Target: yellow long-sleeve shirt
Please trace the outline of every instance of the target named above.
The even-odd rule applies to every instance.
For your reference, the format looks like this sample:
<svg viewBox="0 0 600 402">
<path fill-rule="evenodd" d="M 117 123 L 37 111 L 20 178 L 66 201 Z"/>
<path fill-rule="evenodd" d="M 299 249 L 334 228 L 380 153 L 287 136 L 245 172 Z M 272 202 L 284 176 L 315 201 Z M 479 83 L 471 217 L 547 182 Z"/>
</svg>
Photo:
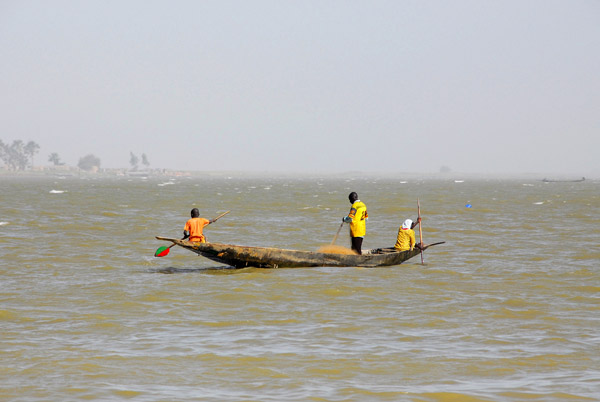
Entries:
<svg viewBox="0 0 600 402">
<path fill-rule="evenodd" d="M 414 230 L 410 229 L 404 229 L 400 228 L 398 232 L 397 240 L 394 248 L 399 251 L 412 250 L 414 247 L 416 242 Z"/>
<path fill-rule="evenodd" d="M 365 204 L 359 200 L 358 200 L 353 203 L 350 211 L 348 216 L 351 220 L 350 225 L 351 237 L 364 237 L 366 234 L 366 220 L 368 217 L 367 208 Z"/>
</svg>

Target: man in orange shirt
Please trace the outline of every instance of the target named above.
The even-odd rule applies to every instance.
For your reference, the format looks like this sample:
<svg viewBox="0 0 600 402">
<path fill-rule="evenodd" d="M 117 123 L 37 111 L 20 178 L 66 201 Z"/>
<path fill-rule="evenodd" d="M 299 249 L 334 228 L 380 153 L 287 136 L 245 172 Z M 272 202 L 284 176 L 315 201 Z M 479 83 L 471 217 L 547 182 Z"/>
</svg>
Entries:
<svg viewBox="0 0 600 402">
<path fill-rule="evenodd" d="M 199 211 L 196 207 L 191 210 L 191 218 L 186 222 L 183 233 L 184 235 L 183 239 L 189 239 L 190 242 L 198 242 L 205 243 L 206 239 L 203 233 L 203 228 L 208 225 L 214 222 L 216 220 L 210 220 L 203 218 L 199 217 Z"/>
</svg>

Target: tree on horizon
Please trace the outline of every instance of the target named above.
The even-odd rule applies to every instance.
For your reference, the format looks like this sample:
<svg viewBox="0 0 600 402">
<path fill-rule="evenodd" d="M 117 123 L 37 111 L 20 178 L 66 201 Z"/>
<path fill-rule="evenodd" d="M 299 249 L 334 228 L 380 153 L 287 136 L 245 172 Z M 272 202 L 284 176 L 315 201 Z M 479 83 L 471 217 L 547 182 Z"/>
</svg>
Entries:
<svg viewBox="0 0 600 402">
<path fill-rule="evenodd" d="M 134 154 L 130 150 L 130 165 L 132 166 L 132 170 L 137 171 L 138 169 L 139 158 Z"/>
<path fill-rule="evenodd" d="M 29 141 L 24 147 L 24 152 L 27 157 L 31 160 L 31 168 L 33 169 L 34 165 L 33 158 L 36 153 L 39 152 L 40 146 L 36 143 L 33 141 Z"/>
<path fill-rule="evenodd" d="M 85 171 L 91 171 L 95 168 L 93 167 L 99 168 L 101 163 L 100 159 L 94 155 L 93 154 L 89 154 L 79 159 L 78 166 L 81 169 Z"/>
<path fill-rule="evenodd" d="M 38 151 L 40 147 L 36 142 L 30 141 L 26 144 L 21 140 L 14 140 L 11 145 L 6 144 L 0 139 L 0 158 L 9 170 L 26 170 L 29 161 L 31 160 L 31 167 L 33 167 L 33 157 Z"/>
<path fill-rule="evenodd" d="M 144 153 L 143 152 L 141 156 L 142 158 L 142 163 L 145 167 L 149 167 L 150 164 L 146 154 Z"/>
<path fill-rule="evenodd" d="M 59 155 L 55 152 L 51 154 L 50 153 L 48 161 L 53 163 L 54 166 L 60 166 L 65 165 L 65 163 L 60 161 L 60 159 Z"/>
</svg>

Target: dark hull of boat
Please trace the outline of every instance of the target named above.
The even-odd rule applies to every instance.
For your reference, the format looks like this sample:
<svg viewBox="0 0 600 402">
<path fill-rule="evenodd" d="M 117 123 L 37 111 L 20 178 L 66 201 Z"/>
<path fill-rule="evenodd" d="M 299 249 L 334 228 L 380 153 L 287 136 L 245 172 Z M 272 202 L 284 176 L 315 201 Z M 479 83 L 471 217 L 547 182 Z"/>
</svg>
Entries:
<svg viewBox="0 0 600 402">
<path fill-rule="evenodd" d="M 274 248 L 241 246 L 216 243 L 200 243 L 164 237 L 155 237 L 160 240 L 166 240 L 211 260 L 238 268 L 250 267 L 269 268 L 323 267 L 377 267 L 398 265 L 407 260 L 420 254 L 420 250 L 415 248 L 411 251 L 395 251 L 391 249 L 379 249 L 370 254 L 354 255 L 293 250 Z M 426 246 L 424 250 L 434 245 L 444 243 L 440 242 Z"/>
</svg>

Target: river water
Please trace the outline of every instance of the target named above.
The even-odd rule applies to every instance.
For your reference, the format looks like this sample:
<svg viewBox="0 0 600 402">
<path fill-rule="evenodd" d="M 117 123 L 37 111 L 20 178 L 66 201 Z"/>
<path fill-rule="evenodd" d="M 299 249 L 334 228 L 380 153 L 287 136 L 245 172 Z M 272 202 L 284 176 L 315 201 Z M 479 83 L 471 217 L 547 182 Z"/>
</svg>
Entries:
<svg viewBox="0 0 600 402">
<path fill-rule="evenodd" d="M 169 401 L 598 401 L 600 388 L 600 182 L 546 183 L 536 179 L 493 179 L 394 177 L 244 177 L 216 174 L 199 177 L 159 178 L 29 177 L 0 177 L 0 401 L 65 401 L 102 400 Z M 153 236 L 180 237 L 191 207 L 199 207 L 202 216 L 210 219 L 225 211 L 232 212 L 204 230 L 209 241 L 311 250 L 330 243 L 350 205 L 346 195 L 355 190 L 368 207 L 369 219 L 363 248 L 392 246 L 402 220 L 417 217 L 417 202 L 420 198 L 424 243 L 447 242 L 425 251 L 423 266 L 418 256 L 399 266 L 382 268 L 229 269 L 175 246 L 165 258 L 154 258 L 154 250 L 165 244 Z M 345 228 L 335 244 L 350 244 Z"/>
</svg>

